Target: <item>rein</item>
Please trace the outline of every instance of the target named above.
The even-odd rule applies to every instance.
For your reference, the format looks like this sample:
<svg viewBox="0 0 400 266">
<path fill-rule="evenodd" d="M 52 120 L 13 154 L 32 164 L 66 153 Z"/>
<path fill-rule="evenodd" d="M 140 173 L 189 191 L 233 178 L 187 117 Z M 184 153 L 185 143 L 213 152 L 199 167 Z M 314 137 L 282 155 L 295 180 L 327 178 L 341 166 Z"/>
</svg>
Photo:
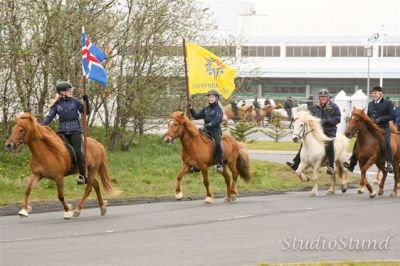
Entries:
<svg viewBox="0 0 400 266">
<path fill-rule="evenodd" d="M 171 138 L 173 142 L 177 137 L 179 131 L 181 127 L 181 125 L 176 119 L 172 118 L 169 121 L 169 122 L 174 121 L 176 121 L 178 123 L 178 127 L 177 128 L 173 134 L 174 135 L 169 135 L 167 131 L 167 133 L 165 133 L 164 137 L 166 136 L 171 137 Z"/>
<path fill-rule="evenodd" d="M 301 131 L 297 134 L 293 134 L 293 135 L 298 137 L 299 139 L 303 138 L 313 131 L 313 129 L 307 132 L 306 131 L 307 124 L 305 123 L 303 124 L 304 126 Z M 295 119 L 293 121 L 293 118 L 291 123 L 290 126 L 297 120 L 297 118 Z"/>
</svg>

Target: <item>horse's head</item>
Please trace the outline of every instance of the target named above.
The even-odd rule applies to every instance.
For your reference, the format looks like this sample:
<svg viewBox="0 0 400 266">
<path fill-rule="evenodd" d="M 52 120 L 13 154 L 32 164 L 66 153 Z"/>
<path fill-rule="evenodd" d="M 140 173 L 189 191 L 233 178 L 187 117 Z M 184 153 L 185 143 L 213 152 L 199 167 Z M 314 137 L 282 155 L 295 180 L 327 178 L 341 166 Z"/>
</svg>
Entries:
<svg viewBox="0 0 400 266">
<path fill-rule="evenodd" d="M 7 152 L 17 152 L 21 151 L 24 143 L 28 143 L 31 137 L 32 123 L 36 123 L 36 118 L 31 115 L 32 114 L 26 113 L 21 114 L 21 115 L 16 117 L 16 123 L 14 127 L 12 128 L 11 133 L 5 144 L 5 148 Z"/>
<path fill-rule="evenodd" d="M 166 143 L 171 143 L 177 138 L 181 136 L 183 132 L 183 127 L 185 116 L 183 112 L 178 111 L 171 114 L 171 118 L 168 122 L 168 128 L 166 133 L 165 133 L 163 138 Z"/>
<path fill-rule="evenodd" d="M 301 111 L 297 113 L 296 114 L 291 122 L 291 126 L 293 129 L 292 138 L 293 142 L 297 143 L 301 141 L 307 134 L 314 130 L 313 126 L 314 127 L 318 127 L 316 126 L 319 125 L 319 119 L 313 116 L 308 112 L 306 111 Z"/>
<path fill-rule="evenodd" d="M 361 117 L 366 116 L 364 112 L 364 109 L 358 109 L 354 107 L 353 108 L 350 118 L 349 118 L 347 127 L 344 133 L 347 138 L 351 138 L 353 137 L 359 132 L 360 128 Z"/>
</svg>

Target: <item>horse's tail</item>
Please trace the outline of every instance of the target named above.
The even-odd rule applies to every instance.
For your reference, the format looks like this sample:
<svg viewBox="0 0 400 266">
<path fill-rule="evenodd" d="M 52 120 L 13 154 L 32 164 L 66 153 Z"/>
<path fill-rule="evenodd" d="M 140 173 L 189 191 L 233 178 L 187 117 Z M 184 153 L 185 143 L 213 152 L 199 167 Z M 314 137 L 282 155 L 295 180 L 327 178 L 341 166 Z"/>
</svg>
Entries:
<svg viewBox="0 0 400 266">
<path fill-rule="evenodd" d="M 239 153 L 238 158 L 236 162 L 236 166 L 240 176 L 245 182 L 250 182 L 251 178 L 250 169 L 250 161 L 248 153 L 244 146 L 245 145 L 241 143 L 237 143 L 239 144 Z"/>
<path fill-rule="evenodd" d="M 106 153 L 104 147 L 100 147 L 103 149 L 103 154 L 104 158 L 101 158 L 101 163 L 99 169 L 99 173 L 100 177 L 104 190 L 111 194 L 111 195 L 116 196 L 120 194 L 121 192 L 120 190 L 113 188 L 109 171 L 108 162 L 106 155 Z"/>
</svg>

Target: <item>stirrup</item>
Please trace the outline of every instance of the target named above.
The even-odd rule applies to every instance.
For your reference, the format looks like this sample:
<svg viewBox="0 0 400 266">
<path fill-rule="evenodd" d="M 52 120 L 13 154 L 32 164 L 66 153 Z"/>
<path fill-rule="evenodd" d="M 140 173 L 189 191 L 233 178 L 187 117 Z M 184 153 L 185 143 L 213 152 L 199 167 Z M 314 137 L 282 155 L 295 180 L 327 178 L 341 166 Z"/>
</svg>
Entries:
<svg viewBox="0 0 400 266">
<path fill-rule="evenodd" d="M 386 168 L 385 166 L 386 171 L 390 172 L 388 173 L 393 173 L 393 165 L 391 163 L 387 163 Z"/>
<path fill-rule="evenodd" d="M 297 166 L 296 168 L 295 163 L 287 161 L 286 164 L 294 171 L 295 171 L 297 170 Z"/>
<path fill-rule="evenodd" d="M 334 169 L 330 166 L 327 166 L 327 170 L 326 173 L 332 175 L 334 173 Z"/>
<path fill-rule="evenodd" d="M 351 172 L 355 171 L 354 170 L 354 167 L 351 163 L 347 162 L 345 162 L 344 161 L 343 166 Z"/>
<path fill-rule="evenodd" d="M 80 185 L 87 184 L 87 178 L 82 175 L 79 175 L 76 181 L 77 181 L 77 184 Z"/>
<path fill-rule="evenodd" d="M 223 166 L 221 164 L 217 164 L 216 166 L 216 170 L 218 173 L 222 173 L 223 171 Z"/>
</svg>

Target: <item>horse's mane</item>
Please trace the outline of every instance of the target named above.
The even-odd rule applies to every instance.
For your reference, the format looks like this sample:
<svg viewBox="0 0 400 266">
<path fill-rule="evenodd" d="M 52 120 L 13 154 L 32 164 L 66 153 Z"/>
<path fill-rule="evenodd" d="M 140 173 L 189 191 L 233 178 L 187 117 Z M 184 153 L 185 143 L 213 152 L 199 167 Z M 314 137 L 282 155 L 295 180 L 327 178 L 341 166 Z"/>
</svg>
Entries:
<svg viewBox="0 0 400 266">
<path fill-rule="evenodd" d="M 353 115 L 360 119 L 366 126 L 373 136 L 380 140 L 382 140 L 384 136 L 383 134 L 383 130 L 376 124 L 372 122 L 372 121 L 366 114 L 363 109 L 358 109 L 354 108 L 351 114 L 353 117 Z"/>
<path fill-rule="evenodd" d="M 184 126 L 188 131 L 191 136 L 194 137 L 198 135 L 199 135 L 199 131 L 195 125 L 184 113 L 180 111 L 177 111 L 173 113 L 172 112 L 171 117 L 175 119 L 180 123 L 184 125 Z"/>
<path fill-rule="evenodd" d="M 35 117 L 29 113 L 24 113 L 17 118 L 16 123 L 23 127 L 30 135 L 30 139 L 33 140 L 38 139 L 44 142 L 51 151 L 56 154 L 56 156 L 63 160 L 63 152 L 65 148 L 64 144 L 60 137 L 49 127 L 40 125 Z"/>
<path fill-rule="evenodd" d="M 312 115 L 307 111 L 300 111 L 296 113 L 294 119 L 298 119 L 304 123 L 308 124 L 308 125 L 312 131 L 312 133 L 318 140 L 323 141 L 327 141 L 332 140 L 324 134 L 322 127 L 320 123 L 320 119 Z"/>
<path fill-rule="evenodd" d="M 268 111 L 268 110 L 270 111 L 275 108 L 270 104 L 266 104 L 268 105 L 265 105 L 260 108 L 261 110 L 265 110 Z"/>
</svg>

